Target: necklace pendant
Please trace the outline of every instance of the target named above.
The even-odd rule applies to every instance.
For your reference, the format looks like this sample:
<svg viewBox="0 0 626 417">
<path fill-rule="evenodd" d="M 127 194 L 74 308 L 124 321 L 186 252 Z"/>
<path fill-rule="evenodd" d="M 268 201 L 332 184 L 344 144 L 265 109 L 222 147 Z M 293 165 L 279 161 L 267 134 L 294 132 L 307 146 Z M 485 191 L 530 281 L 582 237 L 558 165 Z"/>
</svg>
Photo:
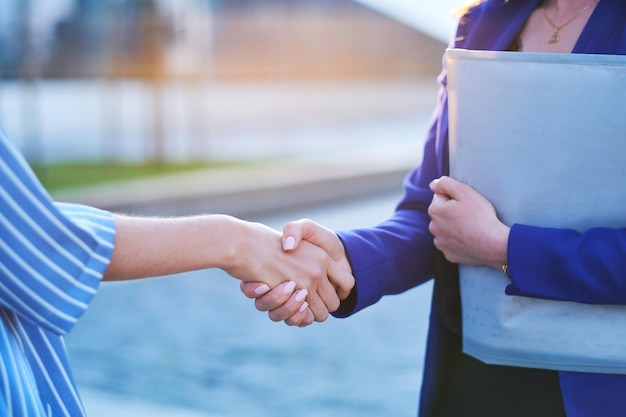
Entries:
<svg viewBox="0 0 626 417">
<path fill-rule="evenodd" d="M 557 30 L 556 29 L 548 41 L 549 44 L 556 44 L 559 40 L 560 39 L 559 35 L 559 31 Z"/>
</svg>

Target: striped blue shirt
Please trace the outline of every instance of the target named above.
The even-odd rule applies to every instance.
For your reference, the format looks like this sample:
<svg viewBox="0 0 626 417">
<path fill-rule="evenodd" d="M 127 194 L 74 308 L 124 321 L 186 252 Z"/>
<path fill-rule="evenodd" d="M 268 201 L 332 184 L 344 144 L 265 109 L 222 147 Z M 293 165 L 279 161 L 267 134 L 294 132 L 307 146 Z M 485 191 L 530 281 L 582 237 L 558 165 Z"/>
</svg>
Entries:
<svg viewBox="0 0 626 417">
<path fill-rule="evenodd" d="M 55 203 L 42 187 L 20 154 L 9 142 L 4 132 L 0 129 L 0 416 L 85 416 L 84 410 L 72 376 L 63 339 L 87 308 L 96 291 L 112 255 L 115 232 L 114 223 L 110 213 L 80 205 Z"/>
</svg>

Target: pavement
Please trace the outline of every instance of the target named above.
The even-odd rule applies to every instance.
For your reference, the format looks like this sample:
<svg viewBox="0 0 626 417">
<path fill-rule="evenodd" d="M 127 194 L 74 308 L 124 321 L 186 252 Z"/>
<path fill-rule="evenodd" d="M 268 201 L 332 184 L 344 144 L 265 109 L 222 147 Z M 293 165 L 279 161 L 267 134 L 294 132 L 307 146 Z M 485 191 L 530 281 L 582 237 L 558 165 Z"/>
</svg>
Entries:
<svg viewBox="0 0 626 417">
<path fill-rule="evenodd" d="M 203 213 L 223 213 L 243 217 L 327 203 L 402 189 L 402 180 L 417 161 L 417 142 L 409 148 L 396 144 L 387 145 L 380 149 L 369 148 L 348 152 L 337 152 L 316 158 L 299 156 L 246 163 L 236 167 L 202 170 L 186 173 L 157 176 L 144 179 L 67 190 L 53 194 L 55 200 L 82 203 L 116 212 L 150 214 L 185 215 Z"/>
</svg>

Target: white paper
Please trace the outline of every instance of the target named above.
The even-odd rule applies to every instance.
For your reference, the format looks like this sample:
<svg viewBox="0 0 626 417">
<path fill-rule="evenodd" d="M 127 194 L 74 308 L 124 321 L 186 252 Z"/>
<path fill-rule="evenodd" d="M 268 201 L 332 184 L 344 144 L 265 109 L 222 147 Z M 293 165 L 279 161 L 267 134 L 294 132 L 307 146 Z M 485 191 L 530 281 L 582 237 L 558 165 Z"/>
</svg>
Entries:
<svg viewBox="0 0 626 417">
<path fill-rule="evenodd" d="M 503 222 L 572 229 L 583 231 L 591 227 L 626 227 L 626 57 L 615 56 L 447 50 L 450 134 L 450 167 L 452 176 L 474 187 L 492 202 Z M 464 351 L 488 363 L 567 370 L 626 374 L 626 306 L 599 306 L 504 295 L 507 280 L 498 269 L 461 265 L 460 270 L 463 319 Z"/>
</svg>

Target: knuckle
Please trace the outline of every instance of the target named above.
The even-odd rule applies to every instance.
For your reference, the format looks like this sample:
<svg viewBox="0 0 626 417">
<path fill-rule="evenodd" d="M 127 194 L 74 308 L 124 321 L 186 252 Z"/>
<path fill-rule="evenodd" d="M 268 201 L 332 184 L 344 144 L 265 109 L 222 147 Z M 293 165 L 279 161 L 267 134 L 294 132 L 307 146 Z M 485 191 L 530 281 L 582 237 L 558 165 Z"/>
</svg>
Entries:
<svg viewBox="0 0 626 417">
<path fill-rule="evenodd" d="M 300 326 L 300 322 L 299 324 L 297 321 L 290 318 L 291 319 L 288 319 L 284 320 L 284 323 L 289 326 Z"/>
<path fill-rule="evenodd" d="M 255 301 L 255 308 L 260 311 L 267 311 L 269 310 L 263 301 L 262 301 L 258 299 L 256 300 Z"/>
<path fill-rule="evenodd" d="M 326 279 L 326 272 L 324 268 L 321 266 L 327 264 L 324 262 L 316 262 L 313 264 L 308 266 L 307 270 L 307 274 L 311 277 L 311 279 L 317 282 L 319 282 L 325 279 Z"/>
<path fill-rule="evenodd" d="M 440 236 L 443 232 L 443 231 L 439 224 L 435 221 L 431 221 L 429 224 L 428 229 L 431 235 L 433 235 L 435 237 Z"/>
<path fill-rule="evenodd" d="M 316 320 L 319 322 L 323 322 L 324 321 L 328 318 L 329 314 L 328 311 L 323 311 Z"/>
<path fill-rule="evenodd" d="M 320 322 L 325 320 L 324 316 L 328 313 L 327 312 L 325 308 L 318 308 L 313 311 L 314 320 Z"/>
<path fill-rule="evenodd" d="M 281 316 L 281 315 L 274 311 L 270 311 L 268 314 L 268 317 L 274 322 L 279 322 L 284 320 L 285 318 Z"/>
<path fill-rule="evenodd" d="M 306 218 L 302 218 L 299 220 L 297 222 L 303 225 L 309 225 L 314 224 L 314 221 L 312 219 L 305 217 Z"/>
<path fill-rule="evenodd" d="M 248 298 L 256 298 L 255 293 L 254 295 L 254 290 L 246 283 L 242 281 L 240 284 L 240 291 Z"/>
</svg>

